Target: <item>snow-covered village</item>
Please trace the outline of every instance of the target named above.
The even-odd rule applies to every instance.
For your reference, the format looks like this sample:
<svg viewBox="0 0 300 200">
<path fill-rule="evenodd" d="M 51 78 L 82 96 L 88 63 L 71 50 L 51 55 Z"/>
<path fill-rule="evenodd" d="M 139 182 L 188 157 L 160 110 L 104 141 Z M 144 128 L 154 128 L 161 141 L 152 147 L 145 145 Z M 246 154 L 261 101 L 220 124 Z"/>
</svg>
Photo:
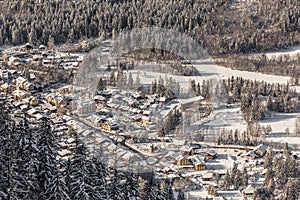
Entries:
<svg viewBox="0 0 300 200">
<path fill-rule="evenodd" d="M 275 6 L 267 5 L 265 1 L 246 1 L 206 0 L 201 2 L 176 0 L 168 3 L 160 0 L 150 1 L 50 1 L 36 0 L 30 1 L 0 1 L 0 200 L 32 199 L 95 200 L 268 200 L 300 200 L 300 88 L 299 3 L 290 0 L 273 2 Z"/>
</svg>

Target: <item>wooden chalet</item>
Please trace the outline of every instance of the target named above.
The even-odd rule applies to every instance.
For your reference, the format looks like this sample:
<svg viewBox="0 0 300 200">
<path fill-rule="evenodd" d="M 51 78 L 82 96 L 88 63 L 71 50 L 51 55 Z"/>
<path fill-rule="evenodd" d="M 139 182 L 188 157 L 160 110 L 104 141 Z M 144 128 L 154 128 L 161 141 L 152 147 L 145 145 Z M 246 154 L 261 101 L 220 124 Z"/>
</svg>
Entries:
<svg viewBox="0 0 300 200">
<path fill-rule="evenodd" d="M 176 157 L 175 161 L 176 159 L 176 163 L 178 166 L 187 165 L 188 164 L 188 160 L 185 156 L 181 155 L 180 155 L 177 157 Z"/>
</svg>

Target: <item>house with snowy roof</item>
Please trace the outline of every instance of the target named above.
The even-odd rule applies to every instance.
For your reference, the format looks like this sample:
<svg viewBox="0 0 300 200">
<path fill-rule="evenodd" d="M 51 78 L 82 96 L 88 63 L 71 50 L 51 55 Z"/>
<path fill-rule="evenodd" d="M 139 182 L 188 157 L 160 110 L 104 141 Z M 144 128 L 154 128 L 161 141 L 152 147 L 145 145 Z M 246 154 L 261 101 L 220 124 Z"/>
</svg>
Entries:
<svg viewBox="0 0 300 200">
<path fill-rule="evenodd" d="M 90 100 L 85 100 L 87 101 L 80 101 L 76 103 L 78 103 L 77 106 L 77 110 L 79 114 L 84 114 L 82 115 L 94 113 L 96 110 L 96 106 L 94 101 Z"/>
<path fill-rule="evenodd" d="M 246 157 L 250 159 L 254 159 L 258 157 L 257 154 L 252 151 L 249 151 L 244 153 L 240 156 L 242 157 Z"/>
<path fill-rule="evenodd" d="M 194 147 L 187 145 L 185 145 L 181 147 L 180 150 L 182 154 L 189 156 L 194 155 L 195 151 Z"/>
<path fill-rule="evenodd" d="M 261 144 L 257 146 L 253 149 L 253 152 L 259 156 L 259 157 L 263 157 L 265 155 L 267 148 L 267 146 L 262 144 Z"/>
<path fill-rule="evenodd" d="M 200 170 L 204 170 L 206 169 L 206 165 L 204 157 L 197 155 L 193 155 L 195 156 L 192 156 L 189 158 L 193 164 L 195 170 L 200 171 Z"/>
<path fill-rule="evenodd" d="M 211 159 L 209 160 L 215 159 L 217 155 L 215 151 L 212 149 L 210 150 L 200 151 L 200 153 L 198 153 L 207 159 Z"/>
<path fill-rule="evenodd" d="M 30 96 L 30 93 L 27 92 L 22 90 L 16 90 L 12 92 L 12 94 L 14 98 L 14 99 L 18 100 L 22 100 L 23 99 Z"/>
<path fill-rule="evenodd" d="M 28 80 L 20 76 L 16 79 L 16 87 L 19 89 L 23 89 L 24 87 L 24 83 Z"/>
<path fill-rule="evenodd" d="M 197 96 L 192 98 L 180 100 L 179 109 L 182 109 L 180 110 L 184 111 L 188 109 L 192 108 L 196 106 L 196 107 L 200 105 L 200 103 L 205 99 L 201 96 Z"/>
<path fill-rule="evenodd" d="M 231 190 L 229 191 L 216 191 L 218 197 L 219 196 L 220 196 L 224 198 L 225 199 L 236 200 L 240 200 L 244 199 L 243 195 L 242 194 L 239 190 Z"/>
<path fill-rule="evenodd" d="M 215 175 L 213 174 L 215 173 L 209 172 L 206 173 L 202 175 L 202 180 L 205 181 L 212 181 L 213 180 Z"/>
<path fill-rule="evenodd" d="M 142 116 L 141 120 L 142 118 L 142 123 L 145 124 L 149 124 L 150 122 L 151 121 L 149 116 Z"/>
<path fill-rule="evenodd" d="M 177 158 L 176 156 L 175 162 L 176 160 L 176 164 L 179 166 L 186 165 L 188 164 L 188 160 L 185 156 L 181 155 L 180 154 Z"/>
</svg>

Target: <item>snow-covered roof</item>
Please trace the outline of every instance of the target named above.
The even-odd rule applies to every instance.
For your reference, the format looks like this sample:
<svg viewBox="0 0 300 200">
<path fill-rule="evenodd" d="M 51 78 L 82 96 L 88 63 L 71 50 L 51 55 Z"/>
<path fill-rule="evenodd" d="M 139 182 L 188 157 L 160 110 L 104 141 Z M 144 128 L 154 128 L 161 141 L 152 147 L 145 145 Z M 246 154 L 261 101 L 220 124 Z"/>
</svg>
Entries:
<svg viewBox="0 0 300 200">
<path fill-rule="evenodd" d="M 84 137 L 85 137 L 91 134 L 92 132 L 92 130 L 86 130 L 81 133 Z"/>
<path fill-rule="evenodd" d="M 252 185 L 248 185 L 247 188 L 246 187 L 243 191 L 243 193 L 247 195 L 252 194 L 254 193 L 255 189 Z"/>
<path fill-rule="evenodd" d="M 22 84 L 23 83 L 27 81 L 26 79 L 20 76 L 20 78 L 19 76 L 16 80 L 17 82 Z"/>
<path fill-rule="evenodd" d="M 94 95 L 94 100 L 97 100 L 104 101 L 106 98 L 100 95 L 96 95 L 95 97 Z"/>
<path fill-rule="evenodd" d="M 39 119 L 45 118 L 45 116 L 39 113 L 35 114 L 34 116 L 37 120 L 41 120 Z"/>
<path fill-rule="evenodd" d="M 214 174 L 211 172 L 207 173 L 204 173 L 202 177 L 204 179 L 210 179 L 214 177 Z"/>
<path fill-rule="evenodd" d="M 176 157 L 176 160 L 181 161 L 179 160 L 186 159 L 183 155 L 182 155 L 178 155 L 180 156 Z"/>
<path fill-rule="evenodd" d="M 196 97 L 185 99 L 180 99 L 179 102 L 183 104 L 187 104 L 202 100 L 205 99 L 201 96 L 196 96 Z"/>
<path fill-rule="evenodd" d="M 30 115 L 32 115 L 38 112 L 37 109 L 33 108 L 29 110 L 26 112 Z"/>
<path fill-rule="evenodd" d="M 143 110 L 143 115 L 150 115 L 151 111 L 147 110 L 145 110 L 144 112 Z"/>
<path fill-rule="evenodd" d="M 203 157 L 199 155 L 193 155 L 195 156 L 191 156 L 190 159 L 192 160 L 193 164 L 205 164 L 205 160 L 204 157 Z"/>
<path fill-rule="evenodd" d="M 253 158 L 256 158 L 258 156 L 252 151 L 248 151 L 250 152 L 245 152 L 240 156 L 244 157 L 249 156 Z"/>
<path fill-rule="evenodd" d="M 182 146 L 186 144 L 186 141 L 185 140 L 173 139 L 173 145 L 180 146 Z"/>
<path fill-rule="evenodd" d="M 238 190 L 233 190 L 231 191 L 216 191 L 217 194 L 222 196 L 222 197 L 230 199 L 231 198 L 233 200 L 238 199 L 236 200 L 240 200 L 240 199 L 242 196 L 241 192 Z"/>
<path fill-rule="evenodd" d="M 61 149 L 63 150 L 59 150 L 58 153 L 61 157 L 64 157 L 72 153 L 70 152 L 72 151 L 65 149 Z"/>
<path fill-rule="evenodd" d="M 180 150 L 181 151 L 188 152 L 192 151 L 193 147 L 185 145 L 181 147 Z"/>
<path fill-rule="evenodd" d="M 254 152 L 258 151 L 264 153 L 266 151 L 267 147 L 266 145 L 261 144 L 257 146 L 253 149 L 253 153 Z"/>
</svg>

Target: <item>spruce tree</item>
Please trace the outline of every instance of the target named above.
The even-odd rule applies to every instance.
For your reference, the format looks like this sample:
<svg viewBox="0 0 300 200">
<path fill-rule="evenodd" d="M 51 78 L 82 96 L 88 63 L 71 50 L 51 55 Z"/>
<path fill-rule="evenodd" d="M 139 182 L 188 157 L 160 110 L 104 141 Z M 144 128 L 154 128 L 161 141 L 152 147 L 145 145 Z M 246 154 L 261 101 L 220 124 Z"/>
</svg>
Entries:
<svg viewBox="0 0 300 200">
<path fill-rule="evenodd" d="M 69 194 L 70 198 L 73 199 L 78 200 L 99 199 L 101 198 L 101 194 L 99 192 L 93 184 L 93 180 L 92 179 L 89 175 L 89 171 L 90 161 L 88 158 L 87 154 L 87 150 L 86 148 L 80 139 L 76 136 L 75 143 L 76 145 L 74 151 L 74 156 L 71 161 L 70 164 L 70 172 L 71 174 L 69 175 L 70 179 L 68 182 Z"/>
<path fill-rule="evenodd" d="M 57 166 L 58 164 L 56 159 L 57 155 L 57 142 L 56 137 L 53 130 L 51 130 L 50 123 L 50 121 L 44 118 L 40 126 L 40 137 L 37 144 L 37 147 L 39 151 L 37 156 L 38 162 L 38 171 L 37 173 L 38 177 L 38 181 L 43 193 L 46 191 L 51 180 L 51 177 L 55 175 L 57 171 Z M 46 195 L 44 198 L 47 199 Z"/>
</svg>

